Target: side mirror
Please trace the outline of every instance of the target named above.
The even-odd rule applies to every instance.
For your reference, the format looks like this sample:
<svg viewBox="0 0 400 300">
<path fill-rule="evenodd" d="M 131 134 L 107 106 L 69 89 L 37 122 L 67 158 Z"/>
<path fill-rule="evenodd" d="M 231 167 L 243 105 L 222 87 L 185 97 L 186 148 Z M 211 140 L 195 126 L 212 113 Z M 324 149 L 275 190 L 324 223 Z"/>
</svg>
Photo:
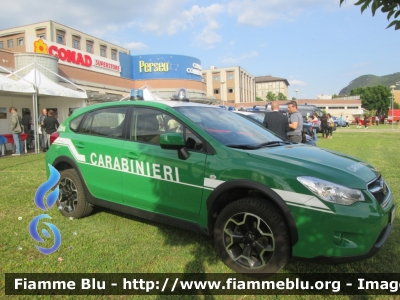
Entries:
<svg viewBox="0 0 400 300">
<path fill-rule="evenodd" d="M 183 160 L 186 160 L 189 156 L 189 154 L 185 147 L 185 143 L 183 138 L 181 134 L 172 132 L 171 133 L 167 133 L 163 134 L 160 135 L 160 145 L 162 149 L 175 150 L 179 151 L 178 152 L 178 157 Z"/>
</svg>

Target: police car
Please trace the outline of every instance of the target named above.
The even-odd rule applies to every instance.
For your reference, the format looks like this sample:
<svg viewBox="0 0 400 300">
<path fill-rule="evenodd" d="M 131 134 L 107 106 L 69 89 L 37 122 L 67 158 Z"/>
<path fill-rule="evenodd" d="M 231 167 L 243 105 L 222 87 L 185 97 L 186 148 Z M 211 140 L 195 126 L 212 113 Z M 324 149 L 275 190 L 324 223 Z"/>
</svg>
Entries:
<svg viewBox="0 0 400 300">
<path fill-rule="evenodd" d="M 58 136 L 46 154 L 46 161 L 60 172 L 58 207 L 65 217 L 81 218 L 90 215 L 93 206 L 101 206 L 137 216 L 185 228 L 213 236 L 218 254 L 228 267 L 239 273 L 265 274 L 278 272 L 286 265 L 291 257 L 320 261 L 345 262 L 368 258 L 374 255 L 387 239 L 391 230 L 395 212 L 392 193 L 379 171 L 367 163 L 346 155 L 302 144 L 294 144 L 280 139 L 262 127 L 229 111 L 218 107 L 179 101 L 122 101 L 94 105 L 77 110 L 58 129 Z"/>
</svg>

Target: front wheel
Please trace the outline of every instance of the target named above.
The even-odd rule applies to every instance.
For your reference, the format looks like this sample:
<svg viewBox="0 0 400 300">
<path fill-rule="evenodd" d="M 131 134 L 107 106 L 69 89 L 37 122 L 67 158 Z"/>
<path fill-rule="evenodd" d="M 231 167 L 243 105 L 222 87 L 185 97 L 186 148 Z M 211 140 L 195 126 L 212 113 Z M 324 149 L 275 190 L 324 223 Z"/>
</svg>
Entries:
<svg viewBox="0 0 400 300">
<path fill-rule="evenodd" d="M 265 199 L 255 198 L 244 198 L 230 204 L 224 208 L 217 218 L 214 233 L 215 242 L 218 253 L 226 265 L 233 270 L 239 273 L 253 274 L 254 276 L 263 277 L 278 272 L 288 263 L 291 253 L 289 234 L 286 224 L 279 210 L 272 204 L 268 204 Z"/>
<path fill-rule="evenodd" d="M 80 218 L 84 217 L 88 215 L 92 212 L 93 206 L 86 201 L 86 196 L 84 190 L 83 185 L 75 169 L 67 169 L 60 172 L 59 191 L 59 196 L 57 202 L 60 211 L 63 215 L 67 217 Z"/>
</svg>

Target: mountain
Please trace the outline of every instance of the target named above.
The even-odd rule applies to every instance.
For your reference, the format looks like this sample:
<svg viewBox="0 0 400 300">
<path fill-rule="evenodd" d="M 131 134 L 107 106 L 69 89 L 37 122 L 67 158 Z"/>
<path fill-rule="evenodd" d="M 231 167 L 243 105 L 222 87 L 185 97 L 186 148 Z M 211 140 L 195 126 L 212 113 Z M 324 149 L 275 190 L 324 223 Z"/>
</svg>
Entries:
<svg viewBox="0 0 400 300">
<path fill-rule="evenodd" d="M 350 91 L 355 88 L 362 87 L 381 85 L 388 87 L 392 85 L 395 85 L 398 81 L 400 84 L 400 72 L 398 72 L 393 74 L 381 76 L 369 75 L 363 75 L 351 81 L 349 85 L 341 90 L 339 94 L 340 95 L 350 95 Z M 397 87 L 398 90 L 400 87 L 398 86 Z"/>
</svg>

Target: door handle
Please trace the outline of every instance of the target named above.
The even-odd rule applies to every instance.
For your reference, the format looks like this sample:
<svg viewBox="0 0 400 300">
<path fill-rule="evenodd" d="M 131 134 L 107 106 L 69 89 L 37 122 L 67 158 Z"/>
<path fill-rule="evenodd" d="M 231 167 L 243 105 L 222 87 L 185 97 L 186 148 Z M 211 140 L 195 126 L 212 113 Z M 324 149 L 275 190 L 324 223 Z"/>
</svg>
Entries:
<svg viewBox="0 0 400 300">
<path fill-rule="evenodd" d="M 124 156 L 127 158 L 134 159 L 138 159 L 139 156 L 135 153 L 133 152 L 127 152 Z"/>
<path fill-rule="evenodd" d="M 85 145 L 83 143 L 79 142 L 77 142 L 75 146 L 78 148 L 83 149 L 81 148 L 85 148 Z"/>
</svg>

